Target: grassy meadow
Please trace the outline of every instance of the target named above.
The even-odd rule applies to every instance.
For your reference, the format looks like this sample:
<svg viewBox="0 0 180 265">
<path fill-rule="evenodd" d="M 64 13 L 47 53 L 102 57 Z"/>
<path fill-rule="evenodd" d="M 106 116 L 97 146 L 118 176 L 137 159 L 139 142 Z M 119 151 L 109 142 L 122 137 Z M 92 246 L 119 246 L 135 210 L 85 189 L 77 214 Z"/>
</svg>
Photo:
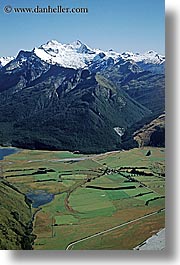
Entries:
<svg viewBox="0 0 180 265">
<path fill-rule="evenodd" d="M 127 151 L 111 152 L 99 155 L 89 155 L 75 154 L 68 152 L 53 151 L 22 150 L 5 158 L 1 163 L 2 170 L 4 179 L 16 187 L 24 194 L 35 193 L 41 196 L 42 192 L 53 195 L 53 199 L 49 202 L 32 209 L 34 214 L 33 233 L 36 237 L 33 247 L 36 250 L 45 249 L 64 250 L 71 243 L 122 224 L 126 225 L 110 232 L 83 241 L 75 244 L 72 249 L 132 249 L 139 244 L 164 227 L 165 214 L 161 210 L 165 208 L 164 148 L 155 148 L 147 147 L 142 149 L 134 149 Z M 148 217 L 130 224 L 125 223 L 145 216 L 150 213 L 154 213 L 154 215 Z M 149 149 L 151 154 L 147 156 Z"/>
</svg>

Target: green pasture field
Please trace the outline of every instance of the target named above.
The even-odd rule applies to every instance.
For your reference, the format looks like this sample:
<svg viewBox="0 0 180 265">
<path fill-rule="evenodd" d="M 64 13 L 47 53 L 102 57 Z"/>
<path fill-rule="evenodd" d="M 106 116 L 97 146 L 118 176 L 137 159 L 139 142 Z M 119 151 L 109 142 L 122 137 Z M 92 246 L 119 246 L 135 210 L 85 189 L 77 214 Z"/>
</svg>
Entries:
<svg viewBox="0 0 180 265">
<path fill-rule="evenodd" d="M 111 180 L 112 180 L 112 181 L 117 183 L 118 182 L 122 183 L 123 182 L 127 179 L 120 174 L 110 174 L 112 175 L 108 175 L 107 178 Z"/>
<path fill-rule="evenodd" d="M 113 153 L 105 155 L 104 155 L 101 157 L 96 158 L 96 162 L 97 161 L 103 164 L 104 163 L 108 166 L 115 168 L 126 166 L 130 166 L 129 165 L 133 167 L 135 166 L 139 167 L 143 166 L 144 167 L 149 166 L 149 164 L 155 161 L 156 162 L 164 161 L 164 152 L 162 152 L 163 148 L 158 148 L 146 147 L 143 149 L 137 149 L 137 148 L 127 151 L 125 151 L 117 153 Z M 151 156 L 146 157 L 146 154 L 148 150 L 151 150 Z"/>
<path fill-rule="evenodd" d="M 72 215 L 64 215 L 62 216 L 56 216 L 55 219 L 55 224 L 58 225 L 69 225 L 76 224 L 78 223 L 78 219 L 76 218 Z"/>
<path fill-rule="evenodd" d="M 127 195 L 131 197 L 134 196 L 138 195 L 139 194 L 143 194 L 151 191 L 147 190 L 149 189 L 143 188 L 135 188 L 137 189 L 124 190 L 124 191 Z"/>
<path fill-rule="evenodd" d="M 159 181 L 159 179 L 153 176 L 133 176 L 133 178 L 141 182 L 153 182 L 153 183 L 157 181 Z"/>
<path fill-rule="evenodd" d="M 146 194 L 137 198 L 140 200 L 142 200 L 146 202 L 146 201 L 160 197 L 160 195 L 153 193 L 149 193 L 151 194 Z"/>
<path fill-rule="evenodd" d="M 103 191 L 91 189 L 85 189 L 81 188 L 83 189 L 77 189 L 70 197 L 70 204 L 72 207 L 72 208 L 81 213 L 86 212 L 107 208 L 109 208 L 113 207 L 113 206 L 106 193 Z"/>
<path fill-rule="evenodd" d="M 63 194 L 59 194 L 55 196 L 54 200 L 44 206 L 42 210 L 43 212 L 51 216 L 52 218 L 56 212 L 57 215 L 57 213 L 61 214 L 62 212 L 66 214 L 68 213 L 68 212 L 65 207 L 64 202 L 64 198 L 65 200 L 66 195 L 64 192 Z"/>
<path fill-rule="evenodd" d="M 80 242 L 73 246 L 72 250 L 94 250 L 92 249 L 101 250 L 105 249 L 110 250 L 119 249 L 119 245 L 122 250 L 131 250 L 138 245 L 137 242 L 144 242 L 148 237 L 152 236 L 151 228 L 152 229 L 154 229 L 154 232 L 158 232 L 161 227 L 162 223 L 165 227 L 164 218 L 164 213 L 160 213 L 160 214 L 155 215 L 141 221 L 136 222 L 132 227 L 132 225 L 128 225 L 121 228 L 115 230 L 110 233 L 106 233 L 103 235 L 96 237 Z M 148 226 L 144 227 L 145 224 L 151 224 L 151 227 Z"/>
<path fill-rule="evenodd" d="M 111 201 L 112 200 L 119 200 L 129 198 L 129 196 L 125 191 L 121 190 L 110 190 L 106 191 L 107 194 Z"/>
</svg>

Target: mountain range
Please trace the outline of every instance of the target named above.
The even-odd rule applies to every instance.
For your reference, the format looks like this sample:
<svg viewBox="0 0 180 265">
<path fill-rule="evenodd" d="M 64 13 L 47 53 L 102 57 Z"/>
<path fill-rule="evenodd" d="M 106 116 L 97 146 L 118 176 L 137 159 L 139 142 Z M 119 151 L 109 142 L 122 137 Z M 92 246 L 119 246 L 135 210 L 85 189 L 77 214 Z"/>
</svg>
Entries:
<svg viewBox="0 0 180 265">
<path fill-rule="evenodd" d="M 56 64 L 66 68 L 80 69 L 85 68 L 91 68 L 95 70 L 98 66 L 105 67 L 119 62 L 123 60 L 126 61 L 134 62 L 138 65 L 144 70 L 151 70 L 151 72 L 156 72 L 163 73 L 165 64 L 165 56 L 160 55 L 154 51 L 149 51 L 143 54 L 137 53 L 128 52 L 118 53 L 110 49 L 109 51 L 105 51 L 98 49 L 93 49 L 84 44 L 78 40 L 70 44 L 62 44 L 55 40 L 51 40 L 37 48 L 34 48 L 31 53 L 38 57 L 42 60 L 52 65 Z M 14 57 L 0 57 L 0 65 L 4 66 L 14 59 L 17 59 Z"/>
<path fill-rule="evenodd" d="M 0 57 L 0 144 L 17 146 L 22 148 L 78 151 L 86 153 L 94 153 L 126 148 L 133 145 L 133 132 L 138 129 L 137 124 L 141 126 L 157 117 L 164 112 L 165 84 L 165 57 L 153 51 L 149 51 L 143 54 L 129 52 L 119 53 L 112 50 L 104 51 L 97 49 L 92 49 L 80 41 L 76 41 L 71 44 L 62 44 L 53 40 L 30 51 L 21 50 L 16 57 Z"/>
</svg>

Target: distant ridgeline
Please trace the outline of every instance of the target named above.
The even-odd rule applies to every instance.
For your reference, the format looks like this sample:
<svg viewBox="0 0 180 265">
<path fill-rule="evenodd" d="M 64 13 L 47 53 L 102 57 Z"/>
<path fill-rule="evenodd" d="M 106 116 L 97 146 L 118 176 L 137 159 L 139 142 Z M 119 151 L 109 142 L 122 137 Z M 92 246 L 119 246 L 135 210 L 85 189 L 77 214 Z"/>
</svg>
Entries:
<svg viewBox="0 0 180 265">
<path fill-rule="evenodd" d="M 78 151 L 86 153 L 95 153 L 113 150 L 131 148 L 139 145 L 133 137 L 134 132 L 149 123 L 163 113 L 165 108 L 164 100 L 165 96 L 164 71 L 165 57 L 152 51 L 142 54 L 125 53 L 119 54 L 111 50 L 107 52 L 96 49 L 92 49 L 79 41 L 69 44 L 62 44 L 55 41 L 51 41 L 29 52 L 20 51 L 16 58 L 0 58 L 0 138 L 0 145 L 11 145 L 24 148 L 35 149 L 63 150 Z M 153 137 L 148 144 L 154 143 Z"/>
</svg>

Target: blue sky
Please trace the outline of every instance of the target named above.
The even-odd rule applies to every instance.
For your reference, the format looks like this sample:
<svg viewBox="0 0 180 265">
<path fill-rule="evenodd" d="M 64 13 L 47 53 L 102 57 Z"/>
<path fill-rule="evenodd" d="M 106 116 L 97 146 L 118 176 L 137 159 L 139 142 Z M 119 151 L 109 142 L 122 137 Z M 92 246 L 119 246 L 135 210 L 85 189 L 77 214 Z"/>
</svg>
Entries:
<svg viewBox="0 0 180 265">
<path fill-rule="evenodd" d="M 164 21 L 165 16 L 164 11 L 164 0 L 26 0 L 0 0 L 0 56 L 16 55 L 19 50 L 30 50 L 35 47 L 47 42 L 48 40 L 55 39 L 63 43 L 70 43 L 78 39 L 90 46 L 94 48 L 100 48 L 105 50 L 112 49 L 119 52 L 127 51 L 140 52 L 144 52 L 150 50 L 154 50 L 164 55 L 165 36 Z M 87 7 L 90 13 L 86 14 L 17 14 L 13 13 L 9 14 L 5 14 L 3 10 L 5 5 L 10 5 L 13 7 L 36 7 L 37 5 L 41 7 L 62 5 L 64 7 Z"/>
</svg>

